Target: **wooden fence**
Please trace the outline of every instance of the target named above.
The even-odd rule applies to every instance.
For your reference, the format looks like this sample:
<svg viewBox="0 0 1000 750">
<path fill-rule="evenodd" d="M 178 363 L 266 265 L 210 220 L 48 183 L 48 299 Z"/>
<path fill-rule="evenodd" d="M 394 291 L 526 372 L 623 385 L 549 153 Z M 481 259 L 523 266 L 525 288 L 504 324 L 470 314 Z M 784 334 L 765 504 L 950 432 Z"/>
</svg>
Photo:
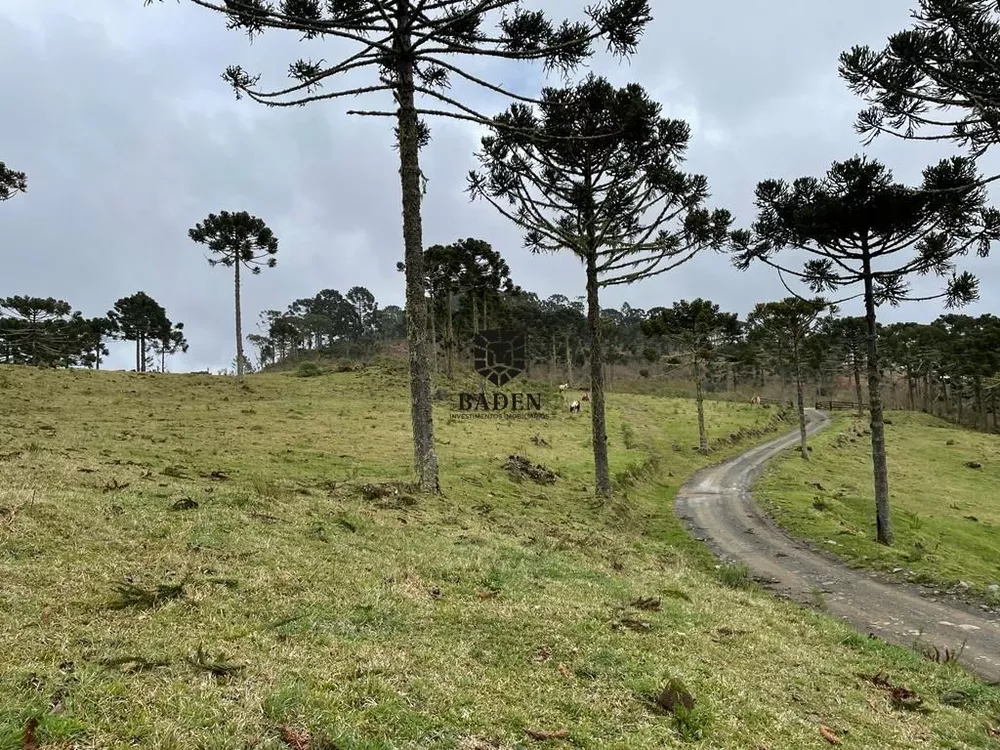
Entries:
<svg viewBox="0 0 1000 750">
<path fill-rule="evenodd" d="M 824 400 L 826 401 L 818 401 L 814 404 L 816 409 L 829 411 L 840 410 L 857 410 L 858 406 L 857 402 L 851 401 Z M 868 405 L 862 403 L 861 410 L 868 410 Z"/>
</svg>

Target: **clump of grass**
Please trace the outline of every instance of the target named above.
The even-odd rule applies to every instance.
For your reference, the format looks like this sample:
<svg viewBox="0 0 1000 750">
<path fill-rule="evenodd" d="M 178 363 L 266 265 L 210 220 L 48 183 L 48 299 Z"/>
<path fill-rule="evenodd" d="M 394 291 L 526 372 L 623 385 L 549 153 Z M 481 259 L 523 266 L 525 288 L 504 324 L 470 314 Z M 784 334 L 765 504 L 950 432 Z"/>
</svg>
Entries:
<svg viewBox="0 0 1000 750">
<path fill-rule="evenodd" d="M 728 563 L 720 566 L 717 572 L 718 578 L 721 583 L 729 588 L 740 589 L 752 589 L 756 587 L 750 568 L 745 563 Z"/>
<path fill-rule="evenodd" d="M 114 588 L 115 596 L 108 606 L 112 609 L 125 609 L 129 608 L 150 609 L 170 600 L 184 598 L 184 583 L 176 584 L 159 584 L 150 590 L 129 582 L 117 584 Z"/>
<path fill-rule="evenodd" d="M 623 420 L 621 424 L 621 431 L 624 447 L 630 451 L 639 447 L 636 442 L 636 437 L 635 432 L 631 424 L 627 421 Z"/>
<path fill-rule="evenodd" d="M 709 722 L 709 714 L 702 706 L 698 705 L 690 709 L 680 705 L 674 712 L 674 720 L 676 731 L 682 740 L 688 742 L 696 742 L 705 738 Z"/>
<path fill-rule="evenodd" d="M 287 487 L 273 477 L 262 473 L 254 473 L 248 479 L 250 487 L 255 495 L 262 501 L 268 501 L 275 502 L 287 499 L 291 493 Z"/>
</svg>

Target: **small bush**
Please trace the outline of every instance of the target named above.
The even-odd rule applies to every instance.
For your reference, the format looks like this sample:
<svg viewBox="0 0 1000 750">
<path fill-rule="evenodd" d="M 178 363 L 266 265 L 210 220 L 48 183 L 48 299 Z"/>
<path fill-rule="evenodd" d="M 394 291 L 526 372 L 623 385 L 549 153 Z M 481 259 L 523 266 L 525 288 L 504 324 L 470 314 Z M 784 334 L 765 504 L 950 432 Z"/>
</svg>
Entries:
<svg viewBox="0 0 1000 750">
<path fill-rule="evenodd" d="M 639 374 L 641 378 L 649 378 L 650 374 L 649 370 L 645 368 L 643 368 L 639 370 Z"/>
<path fill-rule="evenodd" d="M 298 368 L 296 369 L 295 374 L 298 377 L 315 377 L 323 374 L 321 367 L 316 362 L 306 361 L 299 364 Z"/>
</svg>

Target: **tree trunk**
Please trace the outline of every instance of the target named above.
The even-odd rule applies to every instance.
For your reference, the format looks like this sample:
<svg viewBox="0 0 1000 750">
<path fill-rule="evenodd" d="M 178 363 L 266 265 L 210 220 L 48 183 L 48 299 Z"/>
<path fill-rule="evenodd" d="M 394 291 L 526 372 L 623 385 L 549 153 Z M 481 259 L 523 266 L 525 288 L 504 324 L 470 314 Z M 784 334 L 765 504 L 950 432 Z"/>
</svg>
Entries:
<svg viewBox="0 0 1000 750">
<path fill-rule="evenodd" d="M 860 417 L 863 413 L 863 398 L 860 377 L 860 365 L 857 353 L 852 354 L 853 373 L 857 404 L 857 415 Z"/>
<path fill-rule="evenodd" d="M 453 366 L 454 354 L 453 352 L 455 344 L 453 322 L 452 299 L 452 294 L 450 285 L 447 291 L 447 318 L 446 323 L 447 329 L 446 333 L 447 341 L 446 345 L 447 347 L 447 376 L 449 380 L 453 378 Z"/>
<path fill-rule="evenodd" d="M 872 456 L 876 510 L 876 542 L 888 546 L 892 546 L 894 539 L 891 523 L 887 465 L 882 404 L 880 389 L 880 376 L 877 343 L 877 325 L 870 260 L 866 247 L 864 251 L 865 315 L 867 334 L 867 362 Z"/>
<path fill-rule="evenodd" d="M 243 381 L 244 371 L 241 312 L 241 299 L 240 268 L 241 264 L 238 254 L 234 264 L 235 271 L 234 276 L 235 321 L 236 351 L 236 371 L 237 379 Z"/>
<path fill-rule="evenodd" d="M 135 340 L 136 352 L 136 373 L 141 372 L 141 344 L 140 346 L 141 336 L 138 334 Z"/>
<path fill-rule="evenodd" d="M 478 334 L 480 330 L 477 299 L 474 290 L 469 292 L 472 306 L 473 332 L 474 334 Z"/>
<path fill-rule="evenodd" d="M 568 332 L 565 335 L 565 345 L 566 375 L 566 382 L 572 386 L 573 376 L 573 370 L 570 346 L 570 336 Z"/>
<path fill-rule="evenodd" d="M 909 411 L 915 411 L 915 387 L 913 374 L 908 371 L 907 372 L 908 389 L 909 407 Z"/>
<path fill-rule="evenodd" d="M 694 361 L 694 368 L 696 391 L 696 397 L 697 415 L 699 435 L 699 450 L 703 455 L 708 453 L 708 443 L 704 417 L 703 392 L 703 381 L 700 362 Z"/>
<path fill-rule="evenodd" d="M 397 37 L 396 44 L 399 55 L 397 92 L 399 100 L 398 123 L 406 288 L 406 316 L 410 374 L 411 410 L 415 466 L 423 491 L 439 492 L 438 461 L 434 447 L 432 403 L 427 351 L 427 308 L 424 293 L 424 265 L 421 210 L 421 176 L 419 163 L 418 122 L 414 99 L 414 64 L 410 47 L 411 39 L 407 28 L 410 0 L 400 0 L 397 6 L 398 20 L 404 29 Z"/>
<path fill-rule="evenodd" d="M 803 460 L 809 460 L 807 442 L 806 421 L 804 411 L 804 397 L 798 348 L 798 342 L 793 340 L 793 353 L 795 373 L 797 405 L 799 424 L 801 456 Z"/>
<path fill-rule="evenodd" d="M 483 294 L 482 307 L 482 326 L 483 330 L 488 330 L 487 300 L 487 293 L 485 290 Z"/>
<path fill-rule="evenodd" d="M 974 390 L 978 415 L 977 426 L 984 431 L 988 431 L 986 407 L 986 401 L 984 397 L 981 378 L 978 375 L 974 380 Z"/>
<path fill-rule="evenodd" d="M 602 342 L 596 258 L 596 251 L 592 250 L 588 255 L 586 263 L 586 282 L 588 309 L 588 320 L 591 336 L 590 367 L 591 373 L 591 393 L 592 435 L 595 466 L 595 485 L 597 495 L 610 499 L 612 492 L 608 457 L 606 423 Z M 567 356 L 569 351 L 567 338 Z"/>
<path fill-rule="evenodd" d="M 430 349 L 431 353 L 432 370 L 436 375 L 439 369 L 438 346 L 436 332 L 436 309 L 434 293 L 432 289 L 428 302 L 428 309 L 431 340 L 431 345 Z"/>
<path fill-rule="evenodd" d="M 552 350 L 551 355 L 550 379 L 552 384 L 556 384 L 557 374 L 557 351 L 556 338 L 555 334 L 552 334 L 551 339 L 551 346 Z"/>
<path fill-rule="evenodd" d="M 992 420 L 993 424 L 992 429 L 993 432 L 997 432 L 997 411 L 996 392 L 992 390 L 990 398 L 990 407 L 992 415 Z"/>
<path fill-rule="evenodd" d="M 926 414 L 931 412 L 931 403 L 930 396 L 931 398 L 930 376 L 929 372 L 924 374 L 924 390 L 923 399 L 924 403 L 923 410 Z"/>
</svg>

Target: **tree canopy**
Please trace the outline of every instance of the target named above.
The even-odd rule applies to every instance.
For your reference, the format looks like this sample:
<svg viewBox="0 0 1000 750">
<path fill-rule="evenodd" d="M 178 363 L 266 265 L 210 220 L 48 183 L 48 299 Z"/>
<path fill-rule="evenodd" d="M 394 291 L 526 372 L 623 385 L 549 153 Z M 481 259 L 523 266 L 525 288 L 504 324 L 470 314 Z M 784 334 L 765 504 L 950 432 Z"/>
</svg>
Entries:
<svg viewBox="0 0 1000 750">
<path fill-rule="evenodd" d="M 1000 136 L 1000 10 L 993 0 L 920 0 L 910 28 L 891 35 L 883 49 L 877 51 L 866 45 L 857 45 L 840 55 L 840 74 L 852 89 L 870 105 L 859 114 L 855 128 L 869 143 L 882 132 L 909 140 L 951 141 L 969 149 L 972 155 L 979 156 L 998 143 Z"/>
<path fill-rule="evenodd" d="M 576 87 L 544 89 L 537 108 L 519 102 L 495 118 L 491 134 L 484 137 L 477 157 L 482 167 L 469 173 L 469 191 L 472 199 L 482 198 L 525 230 L 524 244 L 534 252 L 569 250 L 586 262 L 592 255 L 600 286 L 626 284 L 671 270 L 705 247 L 723 247 L 733 218 L 722 208 L 711 212 L 702 206 L 709 194 L 705 176 L 685 174 L 679 168 L 688 146 L 691 130 L 685 121 L 661 117 L 662 108 L 636 83 L 616 90 L 606 79 L 591 74 Z"/>
<path fill-rule="evenodd" d="M 139 291 L 129 296 L 120 298 L 106 315 L 112 324 L 115 337 L 125 341 L 135 342 L 136 350 L 136 371 L 145 372 L 149 366 L 149 357 L 156 342 L 163 340 L 165 336 L 169 336 L 174 325 L 167 316 L 165 309 L 150 296 L 143 291 Z"/>
<path fill-rule="evenodd" d="M 891 170 L 879 162 L 862 156 L 834 163 L 823 178 L 802 177 L 789 184 L 783 180 L 765 180 L 758 184 L 755 193 L 758 216 L 751 229 L 733 232 L 734 265 L 742 270 L 757 260 L 803 281 L 814 293 L 831 292 L 860 283 L 871 287 L 870 294 L 876 305 L 943 297 L 948 307 L 959 306 L 978 299 L 978 282 L 970 272 L 956 273 L 955 259 L 974 249 L 981 258 L 989 254 L 991 242 L 1000 236 L 1000 212 L 986 205 L 986 189 L 978 184 L 974 161 L 958 156 L 925 168 L 921 185 L 917 190 L 894 182 Z M 930 275 L 946 279 L 944 288 L 936 295 L 913 297 L 909 277 Z M 799 271 L 777 260 L 780 250 L 803 250 L 808 256 Z"/>
<path fill-rule="evenodd" d="M 4 163 L 0 161 L 0 202 L 8 200 L 12 198 L 19 193 L 27 192 L 27 178 L 25 173 L 17 171 L 9 167 Z"/>
</svg>

